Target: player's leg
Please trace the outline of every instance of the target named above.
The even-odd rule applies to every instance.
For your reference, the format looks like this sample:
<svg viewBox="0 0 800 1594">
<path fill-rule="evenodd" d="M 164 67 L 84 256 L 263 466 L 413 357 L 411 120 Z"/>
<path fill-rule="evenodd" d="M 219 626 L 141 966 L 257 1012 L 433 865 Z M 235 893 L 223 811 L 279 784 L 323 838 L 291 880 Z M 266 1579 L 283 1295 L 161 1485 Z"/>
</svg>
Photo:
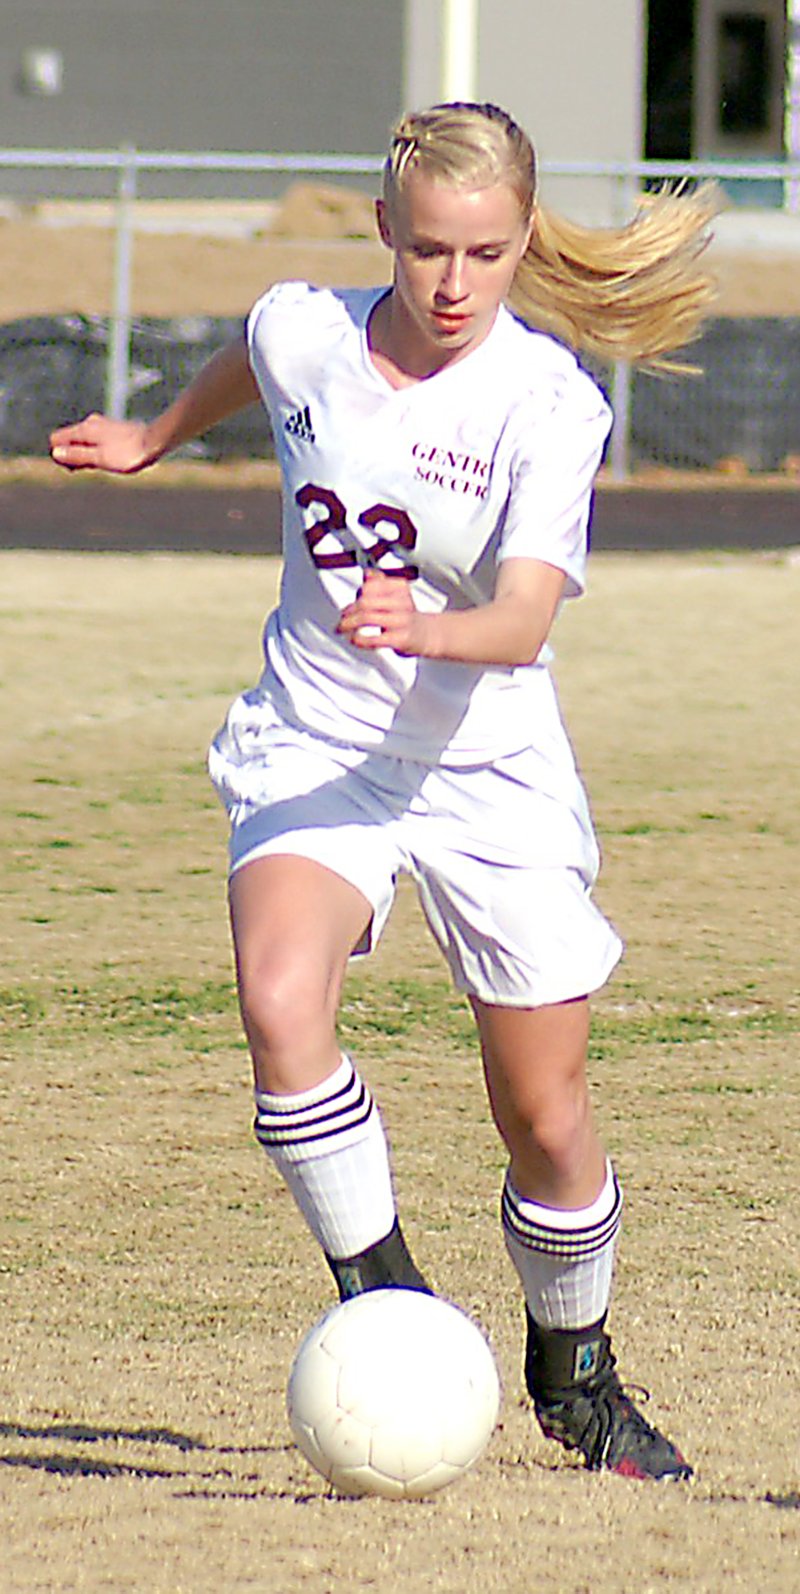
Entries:
<svg viewBox="0 0 800 1594">
<path fill-rule="evenodd" d="M 521 1194 L 559 1208 L 579 1208 L 593 1203 L 605 1181 L 605 1157 L 593 1121 L 585 1068 L 589 1026 L 589 1001 L 584 998 L 532 1008 L 500 1006 L 475 999 L 472 1003 L 481 1039 L 489 1097 L 496 1122 L 511 1155 L 509 1174 Z"/>
<path fill-rule="evenodd" d="M 332 1074 L 341 1061 L 336 1036 L 336 1020 L 344 975 L 351 952 L 366 932 L 372 909 L 360 891 L 347 880 L 309 858 L 280 853 L 257 857 L 234 872 L 230 881 L 229 900 L 241 1014 L 252 1057 L 256 1088 L 282 1095 L 311 1090 Z"/>
<path fill-rule="evenodd" d="M 386 1140 L 377 1106 L 352 1061 L 341 1053 L 336 1037 L 336 1018 L 347 961 L 368 930 L 372 905 L 351 882 L 312 859 L 286 854 L 259 856 L 236 870 L 231 879 L 230 904 L 241 1013 L 255 1068 L 256 1135 L 288 1186 L 329 1263 L 342 1298 L 372 1288 L 395 1284 L 418 1289 L 427 1287 L 409 1255 L 397 1220 Z"/>
<path fill-rule="evenodd" d="M 503 1195 L 502 1216 L 505 1240 L 525 1293 L 527 1326 L 525 1379 L 544 1433 L 581 1452 L 588 1466 L 636 1477 L 687 1477 L 692 1472 L 676 1448 L 644 1419 L 620 1386 L 605 1325 L 621 1211 L 621 1192 L 593 1125 L 585 1068 L 589 1002 L 582 999 L 533 1008 L 501 1007 L 473 998 L 492 1112 L 510 1157 Z"/>
<path fill-rule="evenodd" d="M 544 1431 L 581 1451 L 588 1464 L 646 1476 L 684 1475 L 688 1469 L 669 1443 L 646 1424 L 618 1386 L 605 1325 L 622 1197 L 593 1125 L 586 1080 L 588 1004 L 584 996 L 602 986 L 620 957 L 621 941 L 590 898 L 598 857 L 587 808 L 567 753 L 548 772 L 532 750 L 485 770 L 440 772 L 430 796 L 430 811 L 446 813 L 433 850 L 422 830 L 408 843 L 427 920 L 448 960 L 456 986 L 470 996 L 478 1022 L 491 1103 L 511 1160 L 503 1197 L 503 1230 L 525 1294 L 527 1327 L 526 1380 Z M 540 790 L 543 773 L 557 801 Z"/>
</svg>

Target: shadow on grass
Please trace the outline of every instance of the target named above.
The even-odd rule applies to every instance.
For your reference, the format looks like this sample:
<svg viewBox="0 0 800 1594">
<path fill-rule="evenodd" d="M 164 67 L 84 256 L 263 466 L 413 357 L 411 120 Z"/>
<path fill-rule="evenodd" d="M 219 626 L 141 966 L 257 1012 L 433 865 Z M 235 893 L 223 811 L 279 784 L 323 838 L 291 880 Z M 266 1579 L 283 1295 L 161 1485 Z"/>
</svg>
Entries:
<svg viewBox="0 0 800 1594">
<path fill-rule="evenodd" d="M 149 1428 L 99 1427 L 77 1423 L 66 1423 L 32 1426 L 20 1423 L 0 1422 L 0 1438 L 37 1439 L 60 1439 L 82 1444 L 105 1442 L 131 1442 L 174 1447 L 183 1452 L 196 1451 L 219 1455 L 238 1455 L 277 1454 L 294 1447 L 290 1446 L 209 1444 L 202 1440 L 164 1428 Z"/>
<path fill-rule="evenodd" d="M 144 1465 L 105 1462 L 75 1455 L 53 1454 L 44 1456 L 26 1455 L 8 1455 L 0 1453 L 0 1467 L 4 1467 L 44 1472 L 64 1476 L 78 1476 L 106 1478 L 121 1477 L 133 1477 L 143 1479 L 169 1479 L 188 1476 L 188 1474 Z"/>
<path fill-rule="evenodd" d="M 290 1455 L 294 1449 L 293 1444 L 240 1446 L 216 1445 L 167 1428 L 95 1426 L 79 1423 L 60 1423 L 33 1425 L 17 1422 L 0 1422 L 0 1438 L 34 1441 L 67 1441 L 77 1445 L 128 1443 L 170 1447 L 184 1454 L 197 1453 L 213 1460 L 211 1474 L 135 1461 L 113 1461 L 61 1450 L 48 1453 L 0 1452 L 0 1469 L 5 1468 L 47 1473 L 63 1477 L 125 1478 L 184 1481 L 187 1486 L 180 1495 L 186 1498 L 284 1498 L 304 1502 L 307 1493 L 272 1489 L 264 1486 L 242 1487 L 229 1468 L 219 1464 L 220 1458 Z M 212 1479 L 218 1480 L 219 1487 L 212 1487 Z"/>
<path fill-rule="evenodd" d="M 138 1428 L 132 1429 L 108 1427 L 101 1428 L 77 1423 L 64 1423 L 41 1426 L 32 1426 L 16 1423 L 0 1422 L 0 1437 L 13 1437 L 21 1439 L 61 1439 L 78 1443 L 119 1442 L 123 1441 L 172 1446 L 182 1451 L 203 1450 L 210 1448 L 205 1443 L 190 1436 L 162 1428 Z"/>
</svg>

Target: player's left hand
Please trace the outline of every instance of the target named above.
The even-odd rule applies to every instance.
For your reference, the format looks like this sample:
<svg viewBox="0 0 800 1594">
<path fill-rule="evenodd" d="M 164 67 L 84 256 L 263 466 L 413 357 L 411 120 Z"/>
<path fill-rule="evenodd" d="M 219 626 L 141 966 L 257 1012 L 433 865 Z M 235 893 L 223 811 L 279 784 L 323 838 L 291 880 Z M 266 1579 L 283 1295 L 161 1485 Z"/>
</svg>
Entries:
<svg viewBox="0 0 800 1594">
<path fill-rule="evenodd" d="M 420 656 L 425 652 L 426 617 L 417 610 L 410 589 L 410 583 L 401 577 L 388 575 L 378 570 L 367 569 L 359 597 L 342 611 L 337 629 L 340 634 L 348 638 L 352 645 L 366 651 L 388 647 L 403 655 Z"/>
</svg>

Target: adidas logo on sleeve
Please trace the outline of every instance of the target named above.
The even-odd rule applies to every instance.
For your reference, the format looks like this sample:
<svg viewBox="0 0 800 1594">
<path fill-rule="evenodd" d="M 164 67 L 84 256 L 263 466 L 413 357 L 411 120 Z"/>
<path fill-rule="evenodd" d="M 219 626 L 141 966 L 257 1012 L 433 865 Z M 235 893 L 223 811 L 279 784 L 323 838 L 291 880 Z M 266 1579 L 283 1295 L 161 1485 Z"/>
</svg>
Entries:
<svg viewBox="0 0 800 1594">
<path fill-rule="evenodd" d="M 285 431 L 300 441 L 312 443 L 316 441 L 310 414 L 310 408 L 307 404 L 304 408 L 298 410 L 290 415 L 284 424 Z"/>
</svg>

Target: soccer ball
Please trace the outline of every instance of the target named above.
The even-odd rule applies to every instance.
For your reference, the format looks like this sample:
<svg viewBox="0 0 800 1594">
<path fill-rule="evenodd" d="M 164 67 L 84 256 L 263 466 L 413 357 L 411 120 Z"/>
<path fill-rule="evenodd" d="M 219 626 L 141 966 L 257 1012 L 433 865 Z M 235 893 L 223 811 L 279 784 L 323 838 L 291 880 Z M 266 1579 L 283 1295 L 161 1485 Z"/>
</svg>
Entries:
<svg viewBox="0 0 800 1594">
<path fill-rule="evenodd" d="M 479 1457 L 491 1437 L 499 1410 L 500 1390 L 495 1360 L 480 1330 L 462 1311 L 441 1298 L 409 1289 L 384 1289 L 362 1293 L 333 1308 L 308 1332 L 298 1349 L 289 1378 L 286 1406 L 293 1435 L 307 1460 L 338 1492 L 349 1495 L 375 1494 L 393 1498 L 420 1497 L 435 1492 L 463 1474 Z"/>
</svg>

